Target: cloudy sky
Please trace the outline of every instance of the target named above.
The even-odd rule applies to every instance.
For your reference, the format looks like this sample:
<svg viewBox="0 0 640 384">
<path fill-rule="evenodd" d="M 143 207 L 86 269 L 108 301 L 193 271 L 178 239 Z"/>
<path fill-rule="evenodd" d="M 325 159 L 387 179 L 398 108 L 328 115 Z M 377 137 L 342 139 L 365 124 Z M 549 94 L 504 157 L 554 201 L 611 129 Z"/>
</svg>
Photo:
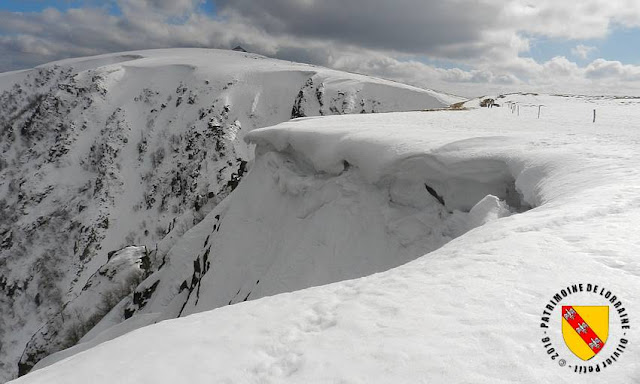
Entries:
<svg viewBox="0 0 640 384">
<path fill-rule="evenodd" d="M 1 0 L 0 5 L 0 72 L 26 68 L 63 58 L 139 49 L 171 47 L 196 47 L 229 48 L 239 45 L 250 51 L 282 59 L 305 62 L 353 72 L 371 74 L 420 86 L 471 96 L 494 92 L 524 90 L 566 93 L 640 95 L 640 0 L 220 0 Z"/>
</svg>

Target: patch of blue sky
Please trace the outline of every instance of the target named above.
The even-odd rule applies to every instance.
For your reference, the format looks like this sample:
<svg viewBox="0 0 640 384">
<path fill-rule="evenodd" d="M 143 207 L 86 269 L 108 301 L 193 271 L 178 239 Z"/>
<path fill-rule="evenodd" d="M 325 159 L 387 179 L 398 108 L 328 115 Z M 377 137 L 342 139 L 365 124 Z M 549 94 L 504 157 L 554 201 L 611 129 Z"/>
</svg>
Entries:
<svg viewBox="0 0 640 384">
<path fill-rule="evenodd" d="M 557 56 L 564 56 L 573 61 L 581 65 L 585 65 L 598 58 L 619 61 L 626 64 L 640 65 L 640 28 L 625 28 L 617 26 L 612 29 L 611 33 L 602 39 L 580 40 L 573 40 L 555 39 L 536 37 L 531 37 L 530 51 L 520 55 L 524 57 L 530 57 L 539 62 L 545 62 Z M 586 59 L 572 54 L 572 50 L 578 45 L 582 45 L 596 48 L 590 52 Z"/>
<path fill-rule="evenodd" d="M 200 7 L 200 10 L 210 15 L 216 15 L 217 11 L 217 7 L 215 1 L 211 0 L 207 0 L 202 3 Z"/>
<path fill-rule="evenodd" d="M 0 3 L 0 11 L 19 12 L 40 12 L 47 8 L 54 8 L 60 11 L 65 11 L 72 8 L 95 7 L 108 9 L 110 14 L 115 15 L 120 15 L 121 11 L 116 0 L 2 0 Z M 209 15 L 215 15 L 217 11 L 215 1 L 211 0 L 207 0 L 202 2 L 199 8 L 200 11 Z"/>
<path fill-rule="evenodd" d="M 631 64 L 640 65 L 640 28 L 635 28 L 631 29 L 627 28 L 615 28 L 612 34 L 608 36 L 600 47 L 597 57 L 601 57 L 610 60 L 617 60 L 627 64 Z"/>
<path fill-rule="evenodd" d="M 40 12 L 45 9 L 50 8 L 54 8 L 63 11 L 73 8 L 92 7 L 103 7 L 109 9 L 110 13 L 115 14 L 119 14 L 120 12 L 115 1 L 116 0 L 31 0 L 3 0 L 0 4 L 0 10 L 14 12 Z"/>
</svg>

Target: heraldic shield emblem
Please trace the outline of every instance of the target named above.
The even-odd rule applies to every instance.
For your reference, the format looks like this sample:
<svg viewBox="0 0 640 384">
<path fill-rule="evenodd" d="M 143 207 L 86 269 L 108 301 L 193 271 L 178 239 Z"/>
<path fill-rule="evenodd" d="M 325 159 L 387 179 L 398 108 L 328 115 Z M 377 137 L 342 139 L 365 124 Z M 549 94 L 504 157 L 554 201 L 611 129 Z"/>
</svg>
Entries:
<svg viewBox="0 0 640 384">
<path fill-rule="evenodd" d="M 567 346 L 576 356 L 585 361 L 589 360 L 598 354 L 603 348 L 607 340 L 609 332 L 609 306 L 562 306 L 562 332 L 564 340 Z"/>
</svg>

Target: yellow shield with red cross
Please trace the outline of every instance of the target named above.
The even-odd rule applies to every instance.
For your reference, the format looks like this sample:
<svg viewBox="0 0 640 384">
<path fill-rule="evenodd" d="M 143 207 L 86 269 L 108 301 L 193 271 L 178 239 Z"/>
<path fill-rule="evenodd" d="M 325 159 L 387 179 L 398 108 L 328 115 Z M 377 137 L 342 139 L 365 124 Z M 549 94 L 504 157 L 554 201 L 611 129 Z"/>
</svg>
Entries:
<svg viewBox="0 0 640 384">
<path fill-rule="evenodd" d="M 563 338 L 567 346 L 576 356 L 585 361 L 589 360 L 598 354 L 603 348 L 607 340 L 609 332 L 609 306 L 562 306 L 562 330 Z"/>
</svg>

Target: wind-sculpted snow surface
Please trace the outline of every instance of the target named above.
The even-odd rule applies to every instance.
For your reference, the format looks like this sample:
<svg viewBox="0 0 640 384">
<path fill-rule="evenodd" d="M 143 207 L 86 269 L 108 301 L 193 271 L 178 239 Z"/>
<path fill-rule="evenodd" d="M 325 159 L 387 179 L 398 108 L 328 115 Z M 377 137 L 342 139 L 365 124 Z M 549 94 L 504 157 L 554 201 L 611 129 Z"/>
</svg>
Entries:
<svg viewBox="0 0 640 384">
<path fill-rule="evenodd" d="M 160 272 L 147 278 L 140 289 L 159 283 L 144 307 L 131 317 L 143 323 L 218 307 L 222 308 L 145 327 L 36 371 L 15 383 L 147 382 L 151 383 L 268 382 L 314 383 L 337 382 L 566 383 L 582 382 L 637 383 L 639 352 L 632 327 L 628 346 L 616 362 L 597 374 L 579 375 L 551 360 L 541 342 L 540 317 L 550 296 L 571 284 L 594 283 L 614 291 L 634 322 L 640 297 L 637 225 L 640 221 L 640 134 L 636 127 L 638 104 L 633 100 L 623 100 L 511 95 L 508 99 L 521 104 L 520 117 L 503 108 L 303 119 L 251 132 L 246 139 L 257 144 L 255 165 L 233 194 L 175 244 Z M 360 278 L 254 300 L 259 297 L 376 272 L 407 262 L 402 266 Z M 589 118 L 595 104 L 602 119 L 594 125 Z M 101 341 L 123 333 L 105 328 Z M 534 106 L 542 101 L 547 107 L 539 120 Z M 554 346 L 566 355 L 570 353 L 559 340 Z"/>
<path fill-rule="evenodd" d="M 95 322 L 95 311 L 80 311 L 59 321 L 62 308 L 79 296 L 91 275 L 107 262 L 109 253 L 129 245 L 147 246 L 152 270 L 157 269 L 176 239 L 200 220 L 238 185 L 252 156 L 242 137 L 254 128 L 273 125 L 300 116 L 416 110 L 445 106 L 454 100 L 449 96 L 382 80 L 305 65 L 268 59 L 257 55 L 227 51 L 191 49 L 172 49 L 107 55 L 52 63 L 32 70 L 0 74 L 0 381 L 16 375 L 20 356 L 20 373 L 26 373 L 38 359 L 77 339 L 77 333 Z M 145 303 L 144 293 L 128 296 L 131 306 Z M 55 322 L 56 335 L 45 332 Z"/>
</svg>

